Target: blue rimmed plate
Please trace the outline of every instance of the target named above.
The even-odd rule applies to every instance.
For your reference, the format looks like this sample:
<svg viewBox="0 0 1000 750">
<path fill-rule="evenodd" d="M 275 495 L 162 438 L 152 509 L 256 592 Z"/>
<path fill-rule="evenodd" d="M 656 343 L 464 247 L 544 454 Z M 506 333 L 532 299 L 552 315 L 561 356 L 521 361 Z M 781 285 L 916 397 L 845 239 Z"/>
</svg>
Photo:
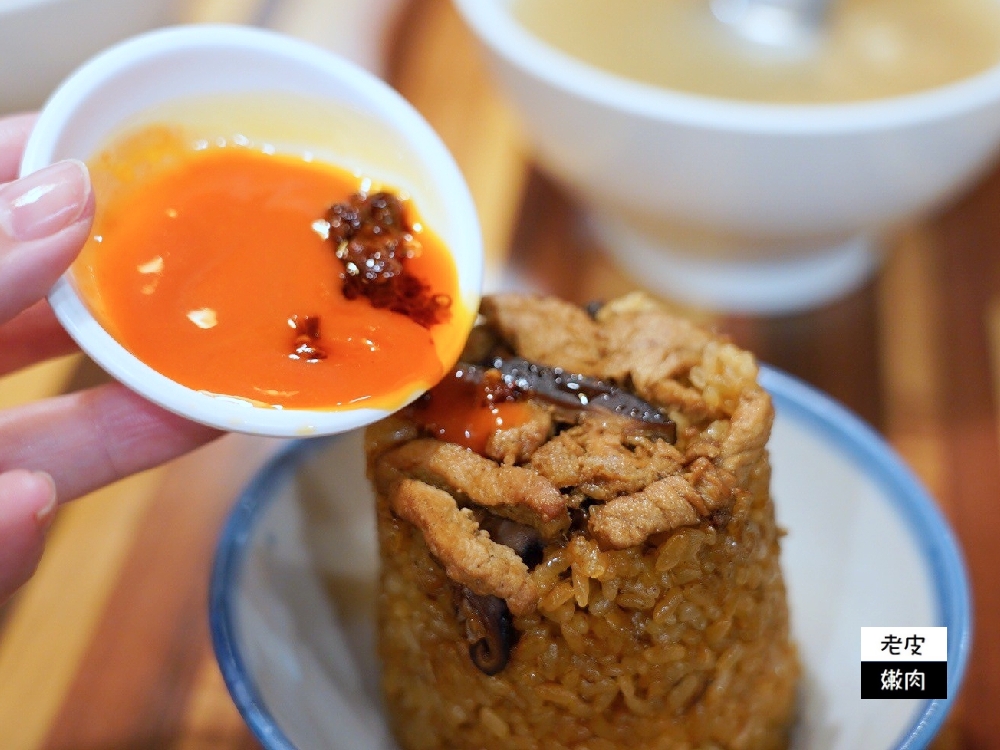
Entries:
<svg viewBox="0 0 1000 750">
<path fill-rule="evenodd" d="M 971 609 L 966 572 L 952 533 L 932 500 L 889 446 L 871 429 L 828 397 L 777 370 L 762 368 L 761 381 L 774 397 L 777 415 L 770 445 L 773 468 L 773 491 L 780 523 L 788 530 L 782 553 L 795 633 L 804 666 L 800 713 L 792 743 L 794 750 L 876 750 L 924 748 L 940 728 L 961 683 L 971 644 Z M 378 698 L 373 619 L 377 558 L 372 497 L 365 476 L 360 433 L 291 443 L 262 469 L 237 501 L 220 540 L 211 582 L 211 625 L 216 654 L 233 699 L 255 735 L 268 750 L 393 750 Z M 860 699 L 860 628 L 866 626 L 945 626 L 948 630 L 948 699 L 864 700 Z"/>
</svg>

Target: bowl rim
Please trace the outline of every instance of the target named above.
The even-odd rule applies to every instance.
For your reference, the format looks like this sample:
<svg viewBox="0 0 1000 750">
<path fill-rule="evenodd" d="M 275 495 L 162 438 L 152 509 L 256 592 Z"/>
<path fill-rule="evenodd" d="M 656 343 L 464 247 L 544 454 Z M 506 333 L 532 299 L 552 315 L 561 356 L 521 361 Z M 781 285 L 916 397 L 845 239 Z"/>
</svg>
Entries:
<svg viewBox="0 0 1000 750">
<path fill-rule="evenodd" d="M 131 70 L 152 63 L 171 76 L 169 61 L 207 50 L 235 50 L 313 70 L 359 95 L 371 116 L 380 118 L 398 134 L 412 156 L 427 165 L 443 196 L 456 241 L 448 246 L 458 268 L 459 290 L 464 302 L 473 310 L 481 293 L 484 261 L 483 241 L 474 203 L 462 173 L 441 138 L 409 102 L 382 80 L 361 67 L 317 45 L 270 30 L 227 24 L 178 25 L 139 34 L 107 48 L 82 65 L 57 88 L 41 111 L 25 149 L 20 172 L 23 176 L 51 163 L 69 124 L 80 110 L 85 111 L 91 96 L 105 91 Z M 244 400 L 200 392 L 164 376 L 126 350 L 99 323 L 78 294 L 67 271 L 49 292 L 49 301 L 64 328 L 105 371 L 147 399 L 182 416 L 223 430 L 284 437 L 298 437 L 342 432 L 372 422 L 388 414 L 389 410 L 364 406 L 323 409 L 285 409 L 257 407 Z M 422 389 L 414 388 L 408 400 L 418 397 Z M 175 93 L 162 101 L 184 96 Z"/>
<path fill-rule="evenodd" d="M 485 46 L 527 75 L 598 106 L 653 120 L 726 132 L 746 132 L 764 135 L 826 135 L 883 131 L 942 121 L 992 105 L 1000 105 L 1000 59 L 984 71 L 945 85 L 880 100 L 822 104 L 778 104 L 732 100 L 666 89 L 607 72 L 564 52 L 525 29 L 508 11 L 514 0 L 452 0 L 455 7 Z"/>
<path fill-rule="evenodd" d="M 804 381 L 768 365 L 760 365 L 760 383 L 770 394 L 777 409 L 810 426 L 841 448 L 848 456 L 871 469 L 871 478 L 884 489 L 894 509 L 904 518 L 928 563 L 940 620 L 948 629 L 948 698 L 929 700 L 894 746 L 894 750 L 918 750 L 926 747 L 940 729 L 960 689 L 971 650 L 972 636 L 972 604 L 965 561 L 954 535 L 937 504 L 909 468 L 879 433 L 846 407 Z M 223 527 L 211 571 L 209 589 L 209 622 L 213 646 L 223 678 L 237 707 L 252 732 L 268 750 L 296 750 L 266 706 L 249 673 L 241 652 L 235 595 L 253 528 L 302 460 L 343 435 L 323 440 L 299 440 L 285 445 L 258 472 L 239 495 Z"/>
<path fill-rule="evenodd" d="M 269 750 L 298 750 L 287 737 L 268 708 L 250 676 L 239 647 L 240 637 L 234 592 L 242 570 L 254 526 L 278 495 L 281 488 L 292 476 L 299 463 L 310 454 L 319 450 L 330 441 L 343 439 L 345 435 L 334 435 L 326 438 L 294 440 L 281 447 L 251 479 L 239 495 L 224 524 L 211 569 L 209 585 L 209 624 L 213 647 L 224 681 L 239 712 L 256 738 Z"/>
</svg>

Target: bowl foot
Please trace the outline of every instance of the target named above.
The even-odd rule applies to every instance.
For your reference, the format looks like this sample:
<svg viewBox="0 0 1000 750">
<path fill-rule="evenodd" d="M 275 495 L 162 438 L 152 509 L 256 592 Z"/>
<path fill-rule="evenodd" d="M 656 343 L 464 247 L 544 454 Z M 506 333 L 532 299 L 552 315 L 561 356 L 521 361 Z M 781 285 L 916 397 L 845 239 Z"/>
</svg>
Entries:
<svg viewBox="0 0 1000 750">
<path fill-rule="evenodd" d="M 794 254 L 763 260 L 739 261 L 718 257 L 711 258 L 699 257 L 655 240 L 620 222 L 597 216 L 590 216 L 588 222 L 597 239 L 622 268 L 652 291 L 677 301 L 722 312 L 754 314 L 788 314 L 812 309 L 843 296 L 859 287 L 872 276 L 881 263 L 881 253 L 876 241 L 870 236 L 860 235 L 836 244 L 810 251 L 808 255 Z"/>
</svg>

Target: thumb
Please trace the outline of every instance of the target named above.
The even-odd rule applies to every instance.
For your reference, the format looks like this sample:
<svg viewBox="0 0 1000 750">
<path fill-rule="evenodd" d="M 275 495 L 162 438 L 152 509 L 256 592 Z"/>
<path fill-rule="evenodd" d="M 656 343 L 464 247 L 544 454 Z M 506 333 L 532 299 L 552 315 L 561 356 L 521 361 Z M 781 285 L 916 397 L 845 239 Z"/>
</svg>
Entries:
<svg viewBox="0 0 1000 750">
<path fill-rule="evenodd" d="M 0 325 L 43 297 L 80 251 L 87 237 L 93 216 L 94 202 L 87 168 L 81 161 L 68 160 L 48 166 L 22 178 L 0 186 Z"/>
<path fill-rule="evenodd" d="M 43 550 L 45 535 L 54 518 L 57 506 L 55 486 L 51 477 L 44 473 L 21 470 L 13 470 L 0 475 L 0 604 L 29 579 L 36 569 Z"/>
</svg>

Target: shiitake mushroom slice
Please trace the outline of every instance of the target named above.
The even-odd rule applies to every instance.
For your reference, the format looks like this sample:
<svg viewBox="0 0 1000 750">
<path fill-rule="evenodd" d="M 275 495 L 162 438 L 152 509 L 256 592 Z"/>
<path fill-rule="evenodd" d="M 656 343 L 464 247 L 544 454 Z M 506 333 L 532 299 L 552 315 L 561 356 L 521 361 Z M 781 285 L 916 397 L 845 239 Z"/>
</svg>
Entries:
<svg viewBox="0 0 1000 750">
<path fill-rule="evenodd" d="M 542 562 L 544 557 L 544 547 L 541 534 L 533 527 L 487 512 L 479 521 L 479 526 L 487 532 L 493 541 L 511 549 L 516 553 L 530 570 Z"/>
<path fill-rule="evenodd" d="M 461 363 L 456 372 L 457 377 L 479 383 L 487 379 L 492 372 L 498 372 L 512 398 L 535 398 L 547 401 L 562 409 L 575 411 L 598 410 L 609 412 L 637 423 L 636 434 L 653 439 L 661 439 L 671 443 L 676 442 L 676 424 L 655 406 L 618 385 L 596 378 L 566 371 L 562 368 L 538 365 L 520 357 L 492 356 L 480 364 Z"/>
<path fill-rule="evenodd" d="M 517 634 L 513 626 L 513 618 L 505 601 L 501 598 L 491 595 L 480 595 L 462 585 L 459 595 L 458 607 L 460 618 L 464 620 L 466 628 L 466 636 L 469 642 L 469 655 L 474 665 L 483 673 L 490 676 L 497 674 L 505 668 L 510 658 L 511 651 L 516 641 Z"/>
</svg>

